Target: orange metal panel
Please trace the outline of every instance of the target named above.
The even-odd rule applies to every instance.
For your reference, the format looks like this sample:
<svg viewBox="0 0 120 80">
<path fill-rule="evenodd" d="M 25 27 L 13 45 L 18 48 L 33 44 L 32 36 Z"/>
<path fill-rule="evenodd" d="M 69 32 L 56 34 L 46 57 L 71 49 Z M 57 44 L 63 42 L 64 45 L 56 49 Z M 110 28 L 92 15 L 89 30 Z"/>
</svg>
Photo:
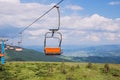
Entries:
<svg viewBox="0 0 120 80">
<path fill-rule="evenodd" d="M 0 57 L 4 56 L 5 55 L 0 53 Z"/>
<path fill-rule="evenodd" d="M 61 49 L 59 47 L 55 48 L 57 47 L 53 48 L 47 47 L 49 48 L 45 48 L 45 53 L 48 54 L 60 54 L 61 53 Z"/>
</svg>

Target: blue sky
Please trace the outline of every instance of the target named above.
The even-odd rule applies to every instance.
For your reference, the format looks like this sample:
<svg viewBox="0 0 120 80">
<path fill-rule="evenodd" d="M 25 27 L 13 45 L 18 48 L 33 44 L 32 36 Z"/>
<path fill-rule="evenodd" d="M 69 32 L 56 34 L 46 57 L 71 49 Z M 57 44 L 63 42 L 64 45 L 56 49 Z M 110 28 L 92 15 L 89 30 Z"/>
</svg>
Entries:
<svg viewBox="0 0 120 80">
<path fill-rule="evenodd" d="M 116 18 L 120 17 L 119 13 L 120 15 L 120 9 L 119 11 L 120 7 L 119 3 L 120 5 L 120 0 L 63 0 L 65 1 L 61 4 L 61 8 L 62 6 L 71 5 L 77 5 L 83 7 L 84 9 L 85 10 L 81 11 L 76 12 L 80 15 L 86 15 L 84 14 L 89 15 L 91 15 L 95 13 L 97 13 L 103 16 L 110 18 Z M 61 0 L 21 0 L 22 3 L 26 3 L 31 2 L 31 3 L 36 2 L 42 4 L 47 4 L 56 3 Z M 116 4 L 114 3 L 112 4 L 114 5 L 110 5 L 111 2 L 117 2 Z"/>
<path fill-rule="evenodd" d="M 89 45 L 108 44 L 120 44 L 120 0 L 65 0 L 58 6 L 60 6 L 61 18 L 61 29 L 60 31 L 63 35 L 63 45 Z M 46 11 L 52 7 L 53 5 L 54 4 L 60 1 L 61 0 L 0 0 L 0 10 L 1 8 L 0 15 L 1 19 L 0 20 L 0 36 L 9 36 L 10 38 L 9 43 L 11 43 L 11 37 L 15 36 L 17 34 L 28 25 L 32 23 L 36 18 L 40 16 Z M 40 20 L 33 25 L 23 33 L 23 45 L 41 45 L 42 47 L 44 40 L 44 35 L 48 30 L 49 28 L 56 27 L 57 23 L 57 13 L 55 9 L 52 10 L 52 11 Z M 19 37 L 15 37 L 14 42 L 15 45 L 18 40 L 19 40 Z"/>
</svg>

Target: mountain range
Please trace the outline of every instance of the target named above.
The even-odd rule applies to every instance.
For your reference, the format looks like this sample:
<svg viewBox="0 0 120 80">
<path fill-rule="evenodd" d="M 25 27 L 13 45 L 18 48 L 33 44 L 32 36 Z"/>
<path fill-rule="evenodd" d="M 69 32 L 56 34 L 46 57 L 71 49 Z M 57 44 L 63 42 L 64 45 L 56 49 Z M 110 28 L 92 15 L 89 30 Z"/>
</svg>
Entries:
<svg viewBox="0 0 120 80">
<path fill-rule="evenodd" d="M 43 52 L 43 47 L 39 46 L 28 46 L 25 48 L 24 48 L 22 52 L 18 52 L 11 50 L 7 50 L 6 53 L 6 60 L 9 61 L 67 61 L 82 62 L 87 62 L 102 63 L 120 63 L 120 45 L 101 45 L 97 46 L 62 46 L 63 53 L 61 54 L 63 55 L 57 56 L 46 56 Z"/>
<path fill-rule="evenodd" d="M 64 56 L 79 57 L 86 57 L 93 56 L 104 57 L 119 56 L 120 56 L 120 45 L 104 45 L 90 46 L 83 45 L 81 46 L 72 45 L 68 45 L 66 46 L 62 46 L 62 53 L 63 51 L 62 55 Z M 39 46 L 27 46 L 26 48 L 32 49 L 40 52 L 43 52 L 43 47 Z"/>
<path fill-rule="evenodd" d="M 44 53 L 40 52 L 30 49 L 28 49 L 24 48 L 23 51 L 19 52 L 17 52 L 14 50 L 9 50 L 9 49 L 5 51 L 5 57 L 6 61 L 49 61 L 47 62 L 52 61 L 56 62 L 59 61 L 71 61 L 66 59 L 65 59 L 57 57 L 58 56 L 46 56 Z"/>
</svg>

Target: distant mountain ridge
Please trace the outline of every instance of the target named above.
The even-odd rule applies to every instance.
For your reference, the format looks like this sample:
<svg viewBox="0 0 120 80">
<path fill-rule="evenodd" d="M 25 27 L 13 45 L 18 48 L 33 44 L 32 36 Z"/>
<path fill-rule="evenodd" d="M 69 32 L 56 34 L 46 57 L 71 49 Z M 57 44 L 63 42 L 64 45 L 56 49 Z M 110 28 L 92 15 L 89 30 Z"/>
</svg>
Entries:
<svg viewBox="0 0 120 80">
<path fill-rule="evenodd" d="M 65 61 L 72 62 L 70 61 L 75 62 L 87 62 L 102 63 L 116 63 L 120 64 L 120 45 L 102 45 L 98 46 L 66 46 L 62 47 L 63 51 L 62 55 L 58 56 L 45 56 L 45 54 L 43 52 L 43 47 L 37 46 L 30 46 L 26 48 L 30 48 L 28 49 L 24 48 L 23 52 L 18 52 L 10 50 L 7 50 L 6 53 L 6 60 L 9 61 Z"/>
<path fill-rule="evenodd" d="M 107 57 L 116 56 L 120 56 L 120 45 L 105 45 L 91 46 L 83 46 L 85 45 L 79 46 L 74 46 L 70 45 L 72 46 L 67 45 L 69 46 L 64 46 L 62 47 L 63 53 L 62 55 L 66 56 L 79 57 L 85 57 L 92 56 Z M 31 46 L 33 47 L 30 46 L 28 47 L 27 48 L 42 52 L 43 52 L 43 47 L 39 46 L 33 46 L 35 47 Z"/>
<path fill-rule="evenodd" d="M 5 56 L 6 55 L 5 57 L 6 61 L 55 61 L 53 62 L 58 61 L 64 61 L 62 60 L 67 61 L 71 61 L 66 59 L 60 58 L 57 56 L 46 56 L 44 53 L 40 52 L 30 49 L 28 49 L 24 48 L 22 52 L 17 52 L 13 50 L 6 50 Z"/>
<path fill-rule="evenodd" d="M 61 58 L 70 60 L 74 62 L 85 62 L 98 63 L 111 63 L 120 64 L 120 56 L 106 57 L 93 56 L 85 57 L 74 57 L 68 56 L 70 57 L 66 56 L 61 56 Z"/>
<path fill-rule="evenodd" d="M 102 63 L 116 63 L 120 64 L 120 45 L 105 45 L 89 46 L 84 45 L 86 46 L 82 45 L 83 46 L 71 46 L 67 45 L 69 46 L 62 46 L 63 53 L 62 56 L 57 56 L 60 58 L 65 59 L 76 62 L 87 62 Z M 39 46 L 33 46 L 35 47 L 31 46 L 33 47 L 29 47 L 27 48 L 33 49 L 39 51 L 43 51 L 43 47 Z"/>
</svg>

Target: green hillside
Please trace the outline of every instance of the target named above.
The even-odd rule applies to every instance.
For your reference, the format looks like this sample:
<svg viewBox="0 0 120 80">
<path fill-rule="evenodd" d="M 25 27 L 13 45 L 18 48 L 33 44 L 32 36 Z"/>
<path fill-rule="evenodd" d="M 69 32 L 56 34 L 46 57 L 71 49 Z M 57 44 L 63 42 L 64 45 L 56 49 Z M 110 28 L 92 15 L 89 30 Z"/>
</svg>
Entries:
<svg viewBox="0 0 120 80">
<path fill-rule="evenodd" d="M 5 52 L 6 56 L 5 57 L 6 61 L 64 61 L 62 60 L 66 61 L 70 61 L 65 59 L 60 58 L 57 56 L 47 56 L 43 53 L 38 52 L 34 50 L 29 49 L 25 49 L 25 47 L 22 52 L 17 52 L 13 50 L 6 50 L 6 54 Z"/>
<path fill-rule="evenodd" d="M 0 80 L 120 80 L 120 64 L 103 64 L 83 63 L 61 62 L 8 62 L 4 65 L 0 65 Z"/>
</svg>

